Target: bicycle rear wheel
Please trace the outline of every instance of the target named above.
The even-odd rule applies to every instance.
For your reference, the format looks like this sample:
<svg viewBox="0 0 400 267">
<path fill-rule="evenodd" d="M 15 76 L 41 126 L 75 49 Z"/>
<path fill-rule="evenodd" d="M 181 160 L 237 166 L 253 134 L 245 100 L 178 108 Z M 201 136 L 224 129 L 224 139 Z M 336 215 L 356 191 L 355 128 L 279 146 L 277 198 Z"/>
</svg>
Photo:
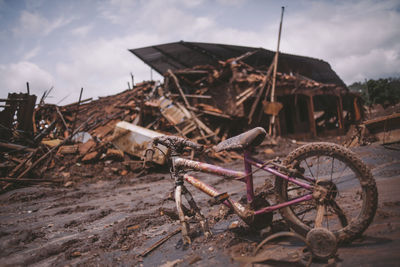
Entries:
<svg viewBox="0 0 400 267">
<path fill-rule="evenodd" d="M 313 200 L 289 206 L 281 209 L 280 213 L 294 231 L 304 236 L 315 226 L 315 220 L 317 213 L 317 201 L 322 204 L 319 194 L 318 188 L 327 193 L 323 199 L 324 215 L 320 226 L 326 228 L 334 233 L 339 243 L 348 242 L 362 234 L 373 220 L 377 206 L 377 190 L 375 182 L 369 169 L 353 152 L 339 145 L 321 142 L 302 146 L 290 153 L 284 161 L 284 165 L 297 171 L 294 176 L 302 181 L 314 185 Z M 276 177 L 275 188 L 278 202 L 285 202 L 311 192 L 286 180 Z"/>
</svg>

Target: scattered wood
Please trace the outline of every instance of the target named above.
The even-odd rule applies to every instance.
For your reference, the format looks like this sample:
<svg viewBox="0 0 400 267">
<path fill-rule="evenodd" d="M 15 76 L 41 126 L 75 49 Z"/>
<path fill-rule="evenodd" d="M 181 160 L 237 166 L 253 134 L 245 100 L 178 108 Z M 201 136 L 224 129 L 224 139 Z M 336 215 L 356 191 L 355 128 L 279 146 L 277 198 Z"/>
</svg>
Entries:
<svg viewBox="0 0 400 267">
<path fill-rule="evenodd" d="M 36 166 L 51 153 L 57 149 L 61 146 L 69 141 L 78 131 L 86 125 L 86 121 L 85 123 L 81 124 L 77 129 L 70 137 L 66 139 L 58 145 L 54 147 L 37 160 L 28 168 L 17 177 L 17 179 L 23 177 L 32 169 Z M 88 121 L 90 119 L 89 117 Z"/>
<path fill-rule="evenodd" d="M 172 237 L 177 234 L 181 231 L 181 228 L 179 228 L 171 232 L 148 248 L 146 250 L 139 254 L 141 257 L 145 257 L 147 255 L 155 249 L 164 243 Z"/>
<path fill-rule="evenodd" d="M 97 151 L 93 151 L 93 152 L 88 153 L 83 157 L 81 161 L 85 163 L 88 163 L 96 161 L 100 155 L 99 154 Z"/>
<path fill-rule="evenodd" d="M 118 131 L 117 126 L 121 121 L 152 131 L 160 135 L 168 134 L 181 136 L 211 147 L 220 140 L 224 140 L 238 133 L 254 126 L 268 127 L 270 118 L 266 114 L 276 115 L 277 132 L 280 132 L 280 121 L 284 124 L 297 119 L 297 115 L 287 120 L 288 114 L 282 115 L 288 102 L 283 102 L 283 108 L 272 107 L 270 95 L 274 62 L 270 63 L 269 68 L 256 69 L 245 63 L 246 58 L 255 54 L 258 49 L 234 58 L 223 61 L 214 66 L 207 65 L 173 71 L 169 70 L 165 75 L 164 84 L 153 82 L 132 83 L 127 90 L 115 95 L 102 97 L 96 100 L 90 98 L 82 100 L 82 89 L 78 102 L 63 106 L 43 103 L 51 90 L 46 91 L 37 107 L 27 113 L 26 118 L 14 123 L 2 122 L 0 128 L 1 141 L 0 149 L 8 154 L 0 163 L 7 177 L 27 177 L 28 173 L 37 176 L 68 158 L 74 163 L 96 164 L 105 160 L 113 159 L 124 162 L 125 172 L 129 170 L 135 172 L 143 170 L 143 154 L 145 147 L 140 148 L 140 153 L 133 153 L 128 149 L 117 147 L 128 154 L 115 149 L 116 140 L 128 141 L 124 146 L 129 147 L 128 136 L 117 136 L 115 132 L 121 134 L 125 131 Z M 276 71 L 276 100 L 287 96 L 296 100 L 292 104 L 294 112 L 298 112 L 297 98 L 306 97 L 305 107 L 310 108 L 312 96 L 323 95 L 339 97 L 333 111 L 313 120 L 318 111 L 311 110 L 304 116 L 311 121 L 310 125 L 302 124 L 315 134 L 322 128 L 338 124 L 342 128 L 349 124 L 348 118 L 362 119 L 363 111 L 356 96 L 348 92 L 346 88 L 333 84 L 324 84 L 297 74 L 287 74 Z M 11 94 L 4 101 L 9 117 L 27 102 L 31 103 L 33 98 L 28 94 Z M 208 153 L 209 158 L 222 162 L 229 162 L 243 158 L 238 153 L 226 151 L 222 153 Z M 92 136 L 88 142 L 76 144 L 72 137 L 76 133 L 75 126 L 84 124 L 85 135 Z M 19 122 L 24 122 L 29 132 L 14 128 Z M 338 114 L 344 109 L 356 112 L 347 116 Z M 25 122 L 28 116 L 34 127 L 29 128 Z M 196 154 L 191 151 L 190 158 L 197 158 Z M 384 140 L 392 140 L 386 135 Z M 297 130 L 295 123 L 291 128 Z M 308 129 L 301 129 L 302 134 Z M 122 168 L 117 171 L 122 175 Z M 378 124 L 384 128 L 386 124 Z M 3 163 L 8 160 L 12 163 Z"/>
<path fill-rule="evenodd" d="M 57 154 L 74 154 L 78 152 L 78 145 L 63 145 L 65 146 L 60 146 L 57 152 Z"/>
<path fill-rule="evenodd" d="M 90 140 L 85 143 L 80 143 L 78 147 L 79 153 L 80 155 L 84 155 L 88 153 L 90 150 L 96 146 L 96 142 L 94 140 Z"/>
<path fill-rule="evenodd" d="M 6 148 L 7 149 L 23 151 L 27 151 L 31 152 L 35 151 L 35 149 L 20 145 L 11 143 L 8 143 L 0 142 L 0 147 Z"/>
</svg>

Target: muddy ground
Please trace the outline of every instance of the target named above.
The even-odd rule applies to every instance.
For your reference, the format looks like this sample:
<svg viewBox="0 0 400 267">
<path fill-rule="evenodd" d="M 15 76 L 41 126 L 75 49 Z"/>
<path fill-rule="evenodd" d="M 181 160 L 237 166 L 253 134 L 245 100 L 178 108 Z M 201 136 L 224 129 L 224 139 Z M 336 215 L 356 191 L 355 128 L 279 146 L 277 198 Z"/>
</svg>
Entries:
<svg viewBox="0 0 400 267">
<path fill-rule="evenodd" d="M 207 241 L 201 233 L 195 233 L 199 226 L 192 224 L 194 232 L 193 242 L 190 247 L 182 246 L 181 234 L 177 234 L 145 257 L 138 255 L 158 240 L 179 227 L 174 215 L 167 212 L 174 209 L 174 203 L 168 199 L 174 184 L 166 171 L 139 176 L 131 172 L 124 176 L 115 175 L 116 168 L 122 168 L 121 163 L 106 161 L 94 166 L 77 164 L 70 164 L 67 171 L 57 171 L 47 174 L 48 179 L 61 177 L 73 183 L 59 185 L 39 185 L 15 189 L 0 195 L 0 266 L 81 266 L 85 265 L 92 266 L 171 266 L 175 265 L 184 266 L 240 266 L 240 262 L 233 260 L 231 256 L 250 255 L 258 243 L 264 239 L 268 233 L 254 232 L 243 224 L 229 230 L 238 218 L 217 206 L 210 207 L 207 202 L 208 197 L 199 191 L 191 190 L 197 202 L 210 220 L 212 227 L 213 237 Z M 398 266 L 400 259 L 400 151 L 400 144 L 386 147 L 376 143 L 371 145 L 352 149 L 371 167 L 377 183 L 379 195 L 379 204 L 377 213 L 373 222 L 361 239 L 339 249 L 335 263 L 342 266 Z M 232 197 L 239 200 L 243 194 L 243 183 L 233 182 L 200 173 L 198 177 L 220 190 L 233 192 Z M 289 266 L 290 253 L 284 250 L 280 252 L 281 260 L 276 259 L 267 263 L 279 266 Z M 270 232 L 287 230 L 287 227 L 276 212 Z M 259 171 L 255 176 L 256 186 L 273 186 L 266 177 Z M 299 145 L 288 142 L 285 148 L 273 148 L 283 154 Z M 257 154 L 261 158 L 272 157 L 266 153 L 266 147 L 260 147 Z M 242 162 L 237 161 L 223 166 L 242 169 Z M 315 262 L 315 266 L 323 266 L 327 262 Z M 160 208 L 165 210 L 160 214 Z"/>
</svg>

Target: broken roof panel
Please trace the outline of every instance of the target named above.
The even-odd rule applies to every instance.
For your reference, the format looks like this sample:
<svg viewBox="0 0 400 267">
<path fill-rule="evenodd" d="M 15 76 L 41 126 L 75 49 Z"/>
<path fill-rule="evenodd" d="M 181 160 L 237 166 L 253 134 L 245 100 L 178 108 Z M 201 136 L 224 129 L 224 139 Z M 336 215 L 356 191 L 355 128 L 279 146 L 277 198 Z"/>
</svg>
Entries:
<svg viewBox="0 0 400 267">
<path fill-rule="evenodd" d="M 128 50 L 162 75 L 169 69 L 173 71 L 186 68 L 192 68 L 198 65 L 208 65 L 217 66 L 219 59 L 224 61 L 230 58 L 237 57 L 247 52 L 257 50 L 258 52 L 244 60 L 244 62 L 254 67 L 261 69 L 266 69 L 271 63 L 274 57 L 275 52 L 261 48 L 219 44 L 180 41 L 178 42 L 158 45 Z M 297 73 L 323 83 L 331 83 L 343 86 L 346 86 L 326 61 L 313 58 L 282 53 L 280 53 L 279 58 L 278 71 L 284 73 Z"/>
</svg>

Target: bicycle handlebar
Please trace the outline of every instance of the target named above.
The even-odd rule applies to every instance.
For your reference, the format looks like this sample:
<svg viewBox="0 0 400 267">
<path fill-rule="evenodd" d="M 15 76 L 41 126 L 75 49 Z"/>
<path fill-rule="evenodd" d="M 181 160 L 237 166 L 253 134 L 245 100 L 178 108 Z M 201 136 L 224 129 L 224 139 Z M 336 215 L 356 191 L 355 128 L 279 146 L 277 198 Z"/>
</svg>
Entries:
<svg viewBox="0 0 400 267">
<path fill-rule="evenodd" d="M 189 147 L 199 152 L 203 151 L 204 147 L 203 145 L 200 145 L 189 140 L 176 136 L 159 136 L 161 137 L 157 137 L 153 138 L 153 143 L 154 145 L 161 144 L 169 148 L 173 151 L 177 153 L 182 153 L 185 147 Z"/>
</svg>

